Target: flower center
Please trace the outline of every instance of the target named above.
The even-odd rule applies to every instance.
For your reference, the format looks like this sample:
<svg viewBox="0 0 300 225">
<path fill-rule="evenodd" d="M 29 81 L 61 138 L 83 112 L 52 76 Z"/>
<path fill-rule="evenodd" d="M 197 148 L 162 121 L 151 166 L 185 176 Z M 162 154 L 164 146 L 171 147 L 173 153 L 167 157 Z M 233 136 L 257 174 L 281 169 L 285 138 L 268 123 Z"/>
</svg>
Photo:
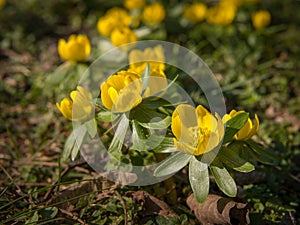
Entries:
<svg viewBox="0 0 300 225">
<path fill-rule="evenodd" d="M 199 144 L 206 142 L 209 137 L 210 133 L 210 130 L 207 128 L 192 127 L 191 126 L 190 131 L 192 134 L 192 146 L 195 148 L 197 148 Z"/>
</svg>

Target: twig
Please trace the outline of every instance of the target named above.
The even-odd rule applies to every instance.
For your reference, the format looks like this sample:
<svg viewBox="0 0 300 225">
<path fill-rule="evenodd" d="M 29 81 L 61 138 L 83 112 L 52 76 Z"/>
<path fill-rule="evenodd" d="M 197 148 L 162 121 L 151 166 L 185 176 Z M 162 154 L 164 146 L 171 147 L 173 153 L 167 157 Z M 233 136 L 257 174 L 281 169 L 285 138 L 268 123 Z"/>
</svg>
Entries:
<svg viewBox="0 0 300 225">
<path fill-rule="evenodd" d="M 127 225 L 127 212 L 126 205 L 124 200 L 120 194 L 116 189 L 115 192 L 118 197 L 119 198 L 123 208 L 124 212 L 124 225 Z"/>
<path fill-rule="evenodd" d="M 24 195 L 24 194 L 20 187 L 19 188 L 19 184 L 18 186 L 14 181 L 14 180 L 2 165 L 0 163 L 0 167 L 6 175 L 16 187 L 18 189 L 17 192 L 20 196 Z"/>
<path fill-rule="evenodd" d="M 69 216 L 74 220 L 75 220 L 81 224 L 85 225 L 89 225 L 77 216 L 75 215 L 71 212 L 69 212 L 63 209 L 59 208 L 60 211 L 65 214 Z"/>
</svg>

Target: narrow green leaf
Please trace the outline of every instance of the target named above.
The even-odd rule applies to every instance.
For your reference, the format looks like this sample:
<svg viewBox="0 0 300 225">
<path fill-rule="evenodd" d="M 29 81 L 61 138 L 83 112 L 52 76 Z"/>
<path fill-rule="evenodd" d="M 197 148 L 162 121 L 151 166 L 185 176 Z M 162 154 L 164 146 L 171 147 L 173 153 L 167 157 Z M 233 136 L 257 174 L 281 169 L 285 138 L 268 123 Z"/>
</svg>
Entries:
<svg viewBox="0 0 300 225">
<path fill-rule="evenodd" d="M 267 149 L 262 145 L 253 141 L 254 140 L 247 140 L 246 143 L 248 148 L 250 148 L 249 150 L 252 157 L 253 157 L 258 161 L 265 164 L 272 165 L 278 164 L 279 160 Z"/>
<path fill-rule="evenodd" d="M 118 116 L 114 114 L 110 111 L 102 111 L 98 113 L 97 116 L 97 120 L 101 122 L 110 122 L 114 121 L 114 119 Z"/>
<path fill-rule="evenodd" d="M 209 166 L 212 174 L 213 175 L 218 186 L 221 190 L 224 193 L 228 196 L 233 197 L 235 197 L 237 193 L 237 189 L 236 184 L 234 180 L 229 173 L 225 167 L 219 166 L 211 165 Z"/>
<path fill-rule="evenodd" d="M 87 129 L 85 125 L 83 124 L 78 127 L 74 129 L 74 133 L 75 143 L 71 153 L 71 159 L 73 162 L 77 156 L 83 142 L 87 133 Z"/>
<path fill-rule="evenodd" d="M 140 125 L 146 128 L 151 129 L 161 129 L 168 128 L 170 126 L 171 122 L 171 118 L 170 116 L 166 116 L 165 118 L 158 121 L 154 122 L 145 123 L 139 122 Z"/>
<path fill-rule="evenodd" d="M 142 81 L 142 91 L 141 95 L 143 96 L 149 84 L 150 78 L 150 67 L 148 63 L 147 64 L 143 72 L 141 77 Z"/>
<path fill-rule="evenodd" d="M 156 153 L 171 153 L 176 151 L 176 148 L 174 144 L 174 138 L 170 137 L 164 137 L 164 138 L 159 145 L 154 148 L 153 151 Z"/>
<path fill-rule="evenodd" d="M 249 162 L 246 160 L 240 157 L 239 153 L 241 149 L 236 144 L 235 146 L 233 142 L 232 144 L 227 147 L 223 147 L 219 153 L 219 157 L 221 158 L 223 163 L 229 167 L 237 171 L 242 172 L 250 172 L 254 170 L 255 169 L 254 165 Z"/>
<path fill-rule="evenodd" d="M 159 177 L 170 175 L 178 171 L 188 164 L 192 156 L 193 155 L 186 154 L 182 152 L 178 152 L 170 156 L 159 165 L 154 172 L 154 176 Z"/>
<path fill-rule="evenodd" d="M 189 168 L 189 179 L 194 195 L 196 199 L 199 203 L 204 202 L 209 192 L 209 175 L 208 168 L 207 164 L 203 163 L 199 161 L 194 157 L 192 157 L 190 161 Z"/>
<path fill-rule="evenodd" d="M 72 150 L 74 146 L 76 141 L 75 139 L 74 130 L 73 130 L 68 137 L 64 146 L 64 149 L 62 153 L 62 161 L 67 161 L 69 158 Z"/>
<path fill-rule="evenodd" d="M 119 158 L 120 156 L 121 150 L 124 143 L 125 136 L 128 129 L 129 123 L 129 121 L 125 114 L 124 113 L 121 117 L 121 119 L 118 125 L 115 133 L 110 146 L 108 150 L 109 153 L 114 155 L 114 157 Z"/>
<path fill-rule="evenodd" d="M 37 224 L 37 223 L 39 219 L 38 211 L 35 211 L 33 215 L 31 216 L 33 217 L 29 217 L 31 218 L 24 223 L 26 224 Z"/>
<path fill-rule="evenodd" d="M 155 110 L 157 109 L 151 109 L 147 107 L 143 104 L 139 104 L 139 105 L 132 110 L 131 110 L 130 114 L 130 118 L 133 118 L 141 123 L 150 123 L 152 119 L 157 117 L 158 118 L 164 118 L 167 116 L 164 114 L 160 113 Z"/>
<path fill-rule="evenodd" d="M 85 121 L 85 125 L 87 129 L 87 131 L 92 139 L 93 138 L 96 136 L 97 132 L 97 123 L 95 118 L 94 118 L 90 120 L 86 122 Z"/>
<path fill-rule="evenodd" d="M 146 144 L 146 140 L 145 135 L 142 128 L 140 126 L 138 122 L 134 120 L 132 120 L 132 144 L 131 149 L 139 151 L 147 151 Z"/>
<path fill-rule="evenodd" d="M 235 116 L 226 122 L 225 133 L 223 140 L 223 143 L 227 143 L 227 142 L 231 141 L 235 134 L 244 126 L 247 121 L 249 117 L 249 114 L 245 112 L 244 112 Z"/>
</svg>

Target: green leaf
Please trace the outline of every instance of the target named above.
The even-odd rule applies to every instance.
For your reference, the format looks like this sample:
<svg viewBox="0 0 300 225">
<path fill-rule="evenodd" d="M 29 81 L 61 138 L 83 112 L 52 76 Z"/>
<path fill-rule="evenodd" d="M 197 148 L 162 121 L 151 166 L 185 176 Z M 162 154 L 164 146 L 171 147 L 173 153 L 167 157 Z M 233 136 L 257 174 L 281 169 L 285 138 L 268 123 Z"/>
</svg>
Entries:
<svg viewBox="0 0 300 225">
<path fill-rule="evenodd" d="M 231 141 L 235 134 L 244 126 L 247 121 L 249 117 L 249 114 L 245 112 L 242 112 L 232 118 L 226 122 L 225 133 L 223 140 L 223 143 L 227 143 L 227 142 Z"/>
<path fill-rule="evenodd" d="M 139 151 L 147 151 L 146 145 L 146 141 L 144 132 L 142 127 L 140 127 L 139 123 L 137 121 L 133 120 L 132 121 L 132 144 L 131 149 L 133 149 Z"/>
<path fill-rule="evenodd" d="M 153 149 L 154 152 L 157 153 L 171 153 L 176 151 L 176 148 L 174 144 L 174 138 L 170 137 L 164 137 L 164 138 L 160 144 Z"/>
<path fill-rule="evenodd" d="M 171 118 L 170 116 L 166 116 L 164 119 L 158 118 L 162 119 L 156 122 L 152 122 L 146 123 L 139 122 L 140 125 L 146 128 L 151 129 L 164 129 L 169 127 L 171 123 Z"/>
<path fill-rule="evenodd" d="M 235 143 L 235 142 L 228 146 L 221 149 L 219 153 L 219 156 L 224 164 L 230 168 L 240 172 L 250 172 L 254 170 L 255 169 L 254 165 L 249 162 L 246 160 L 240 157 L 239 153 L 241 149 L 238 144 L 237 146 Z"/>
<path fill-rule="evenodd" d="M 122 114 L 121 119 L 118 125 L 110 146 L 108 150 L 108 152 L 118 159 L 120 159 L 121 150 L 124 143 L 125 136 L 128 129 L 129 123 L 129 121 L 125 114 Z"/>
<path fill-rule="evenodd" d="M 154 176 L 160 177 L 169 175 L 178 171 L 188 164 L 192 156 L 192 155 L 187 154 L 182 152 L 178 152 L 170 156 L 159 165 L 154 172 Z"/>
<path fill-rule="evenodd" d="M 209 192 L 209 175 L 208 168 L 207 164 L 203 163 L 199 161 L 194 157 L 192 157 L 190 161 L 189 168 L 189 179 L 194 195 L 196 199 L 199 203 L 204 202 Z"/>
<path fill-rule="evenodd" d="M 133 118 L 141 123 L 151 123 L 151 121 L 152 119 L 157 117 L 158 118 L 164 118 L 167 116 L 164 114 L 160 113 L 155 110 L 157 109 L 151 109 L 142 104 L 139 104 L 139 105 L 132 110 L 131 110 L 130 114 L 130 118 Z"/>
<path fill-rule="evenodd" d="M 81 146 L 84 140 L 87 133 L 87 129 L 85 125 L 83 124 L 78 127 L 74 129 L 74 135 L 75 141 L 74 146 L 71 152 L 71 159 L 73 162 L 77 156 Z"/>
<path fill-rule="evenodd" d="M 97 123 L 95 119 L 96 118 L 94 118 L 86 122 L 85 123 L 85 124 L 87 131 L 92 139 L 93 138 L 96 136 L 97 132 Z"/>
<path fill-rule="evenodd" d="M 150 67 L 148 63 L 147 64 L 143 72 L 141 77 L 142 81 L 142 91 L 141 95 L 143 96 L 149 84 L 150 78 Z"/>
<path fill-rule="evenodd" d="M 62 161 L 67 161 L 69 158 L 76 141 L 75 139 L 74 130 L 73 130 L 68 137 L 64 146 L 64 149 L 62 153 Z"/>
<path fill-rule="evenodd" d="M 110 122 L 114 121 L 114 119 L 118 116 L 114 114 L 110 111 L 102 111 L 98 113 L 97 116 L 97 120 L 101 122 Z"/>
<path fill-rule="evenodd" d="M 250 155 L 257 161 L 262 162 L 260 163 L 271 165 L 275 165 L 279 163 L 279 160 L 269 151 L 262 145 L 253 141 L 254 140 L 248 140 L 245 142 L 248 148 Z"/>
<path fill-rule="evenodd" d="M 58 208 L 54 207 L 45 207 L 47 208 L 43 208 L 40 212 L 41 216 L 45 219 L 50 219 L 54 218 L 57 214 L 58 212 Z"/>
<path fill-rule="evenodd" d="M 226 168 L 219 165 L 218 166 L 214 165 L 211 165 L 209 166 L 212 174 L 213 175 L 218 186 L 221 190 L 224 193 L 228 196 L 233 197 L 235 197 L 237 193 L 237 189 L 236 184 L 234 180 L 229 173 Z"/>
<path fill-rule="evenodd" d="M 35 211 L 31 218 L 28 220 L 27 220 L 25 224 L 37 224 L 37 223 L 39 219 L 38 211 Z"/>
</svg>

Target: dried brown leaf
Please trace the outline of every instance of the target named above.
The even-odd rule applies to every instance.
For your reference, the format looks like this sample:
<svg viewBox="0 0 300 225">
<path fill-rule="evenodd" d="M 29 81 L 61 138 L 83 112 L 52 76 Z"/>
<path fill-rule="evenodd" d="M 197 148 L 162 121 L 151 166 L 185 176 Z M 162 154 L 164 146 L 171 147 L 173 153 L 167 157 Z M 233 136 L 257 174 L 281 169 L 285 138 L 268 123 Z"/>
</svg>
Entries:
<svg viewBox="0 0 300 225">
<path fill-rule="evenodd" d="M 170 217 L 177 217 L 177 215 L 166 203 L 151 195 L 148 192 L 144 191 L 135 191 L 137 192 L 132 192 L 127 195 L 131 195 L 136 202 L 142 205 L 142 211 L 140 214 L 141 216 L 158 215 Z"/>
<path fill-rule="evenodd" d="M 220 224 L 223 225 L 243 225 L 250 224 L 249 211 L 246 204 L 235 202 L 228 198 L 225 198 L 217 195 L 209 194 L 206 200 L 202 203 L 198 203 L 195 198 L 193 193 L 187 199 L 187 204 L 194 213 L 197 219 L 204 225 Z"/>
</svg>

